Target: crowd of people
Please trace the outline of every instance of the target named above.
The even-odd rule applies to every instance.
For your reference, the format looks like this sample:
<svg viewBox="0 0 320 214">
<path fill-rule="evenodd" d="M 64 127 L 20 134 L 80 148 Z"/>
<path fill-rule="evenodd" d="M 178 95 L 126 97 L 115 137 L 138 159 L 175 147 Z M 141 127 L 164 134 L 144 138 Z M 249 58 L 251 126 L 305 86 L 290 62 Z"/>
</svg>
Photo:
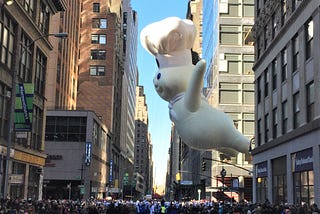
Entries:
<svg viewBox="0 0 320 214">
<path fill-rule="evenodd" d="M 92 199 L 79 201 L 67 200 L 44 200 L 40 201 L 22 200 L 0 200 L 0 214 L 160 214 L 164 213 L 169 214 L 254 214 L 320 214 L 320 212 L 316 204 L 309 206 L 307 204 L 299 205 L 291 205 L 287 204 L 273 205 L 270 203 L 260 203 L 236 202 L 232 203 L 228 202 L 192 201 L 184 202 L 157 200 L 141 200 L 137 201 L 111 200 L 98 200 L 90 198 Z"/>
</svg>

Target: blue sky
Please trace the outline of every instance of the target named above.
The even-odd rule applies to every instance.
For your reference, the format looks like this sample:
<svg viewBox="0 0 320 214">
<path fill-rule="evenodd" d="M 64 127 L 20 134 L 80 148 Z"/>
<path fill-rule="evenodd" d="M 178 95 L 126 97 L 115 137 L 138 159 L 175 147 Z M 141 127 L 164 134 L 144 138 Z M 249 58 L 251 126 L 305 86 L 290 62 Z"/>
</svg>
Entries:
<svg viewBox="0 0 320 214">
<path fill-rule="evenodd" d="M 138 31 L 139 31 L 138 53 L 139 85 L 144 86 L 144 91 L 146 95 L 146 101 L 148 106 L 149 126 L 149 131 L 151 135 L 153 146 L 154 174 L 155 183 L 158 187 L 164 185 L 167 165 L 168 152 L 170 140 L 171 124 L 168 111 L 168 103 L 160 98 L 156 92 L 153 85 L 153 79 L 154 75 L 157 70 L 157 66 L 154 57 L 142 48 L 140 41 L 140 31 L 147 25 L 171 16 L 177 16 L 175 17 L 185 18 L 187 10 L 188 0 L 132 0 L 131 3 L 132 9 L 138 12 Z"/>
</svg>

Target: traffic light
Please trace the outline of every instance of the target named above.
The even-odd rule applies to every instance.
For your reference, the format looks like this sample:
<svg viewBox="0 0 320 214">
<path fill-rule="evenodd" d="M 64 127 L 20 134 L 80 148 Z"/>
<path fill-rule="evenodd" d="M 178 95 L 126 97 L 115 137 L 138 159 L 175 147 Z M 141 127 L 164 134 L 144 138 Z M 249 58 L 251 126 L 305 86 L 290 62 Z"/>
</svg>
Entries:
<svg viewBox="0 0 320 214">
<path fill-rule="evenodd" d="M 202 171 L 206 171 L 206 162 L 204 160 L 202 163 Z"/>
</svg>

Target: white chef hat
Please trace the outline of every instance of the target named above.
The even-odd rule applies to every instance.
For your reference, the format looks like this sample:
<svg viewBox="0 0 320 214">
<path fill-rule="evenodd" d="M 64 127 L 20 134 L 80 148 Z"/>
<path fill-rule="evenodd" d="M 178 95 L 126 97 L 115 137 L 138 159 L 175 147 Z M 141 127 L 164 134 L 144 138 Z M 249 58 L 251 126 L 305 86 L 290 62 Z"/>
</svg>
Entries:
<svg viewBox="0 0 320 214">
<path fill-rule="evenodd" d="M 166 67 L 171 67 L 184 65 L 188 64 L 192 64 L 191 53 L 191 49 L 193 45 L 195 39 L 196 33 L 196 29 L 192 21 L 187 19 L 181 19 L 177 17 L 169 17 L 160 21 L 152 23 L 143 28 L 140 34 L 140 37 L 142 45 L 146 50 L 156 57 L 159 63 L 161 68 Z"/>
</svg>

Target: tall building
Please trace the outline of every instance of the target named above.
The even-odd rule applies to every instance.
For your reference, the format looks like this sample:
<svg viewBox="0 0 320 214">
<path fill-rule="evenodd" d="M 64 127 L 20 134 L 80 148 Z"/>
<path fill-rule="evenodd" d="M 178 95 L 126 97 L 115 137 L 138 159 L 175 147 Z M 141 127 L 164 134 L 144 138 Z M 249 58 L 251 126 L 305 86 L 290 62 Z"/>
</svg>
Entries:
<svg viewBox="0 0 320 214">
<path fill-rule="evenodd" d="M 67 9 L 63 12 L 55 14 L 50 21 L 50 32 L 68 32 L 68 39 L 64 40 L 53 40 L 53 45 L 54 49 L 50 52 L 50 64 L 48 64 L 48 69 L 46 83 L 46 97 L 47 101 L 46 103 L 47 109 L 65 109 L 72 110 L 76 109 L 78 82 L 78 66 L 79 50 L 80 28 L 80 12 L 81 6 L 80 1 L 65 0 Z"/>
<path fill-rule="evenodd" d="M 47 156 L 44 169 L 43 190 L 43 198 L 47 199 L 49 198 L 54 199 L 69 198 L 73 200 L 86 199 L 92 196 L 96 198 L 104 198 L 108 195 L 107 183 L 109 174 L 107 164 L 108 157 L 107 148 L 110 138 L 108 135 L 108 131 L 100 119 L 94 112 L 85 110 L 48 110 L 46 118 L 45 152 Z"/>
<path fill-rule="evenodd" d="M 109 159 L 108 163 L 110 171 L 108 186 L 113 188 L 113 193 L 118 197 L 121 195 L 122 177 L 121 169 L 123 168 L 127 151 L 122 151 L 121 142 L 122 134 L 127 135 L 127 132 L 121 134 L 121 118 L 123 101 L 122 96 L 123 96 L 124 64 L 125 55 L 123 49 L 124 45 L 123 20 L 123 12 L 122 1 L 102 1 L 98 2 L 91 0 L 82 1 L 80 36 L 81 34 L 80 45 L 79 70 L 79 85 L 77 101 L 77 108 L 82 108 L 96 112 L 108 129 L 112 138 L 109 150 Z"/>
<path fill-rule="evenodd" d="M 175 128 L 173 123 L 172 122 L 171 131 L 170 144 L 168 154 L 169 155 L 167 163 L 167 172 L 166 176 L 165 193 L 167 200 L 173 200 L 178 199 L 177 189 L 177 185 L 181 180 L 181 176 L 183 180 L 189 179 L 185 176 L 189 176 L 189 174 L 181 172 L 182 167 L 181 164 L 181 155 L 182 153 L 181 146 L 183 143 L 180 138 Z M 191 172 L 194 170 L 190 171 Z"/>
<path fill-rule="evenodd" d="M 319 156 L 320 120 L 320 96 L 318 92 L 320 81 L 319 71 L 320 67 L 319 61 L 320 53 L 320 2 L 316 0 L 259 1 L 255 0 L 255 23 L 252 34 L 255 38 L 255 62 L 254 66 L 255 76 L 255 108 L 256 114 L 255 147 L 252 151 L 254 170 L 253 202 L 263 202 L 267 198 L 274 204 L 286 202 L 292 204 L 305 204 L 310 205 L 314 203 L 320 204 L 320 160 Z"/>
<path fill-rule="evenodd" d="M 254 136 L 254 78 L 252 67 L 254 60 L 254 51 L 253 42 L 247 35 L 250 31 L 254 23 L 254 0 L 230 0 L 232 1 L 203 0 L 202 57 L 207 61 L 207 70 L 205 76 L 205 85 L 204 91 L 209 103 L 215 108 L 219 109 L 226 113 L 232 118 L 237 129 L 250 139 Z M 210 175 L 211 179 L 206 179 L 208 197 L 217 197 L 217 189 L 237 189 L 237 193 L 230 191 L 223 191 L 229 197 L 233 197 L 237 200 L 245 199 L 251 201 L 251 175 L 247 172 L 251 170 L 250 155 L 240 153 L 235 157 L 231 157 L 225 154 L 214 151 L 210 153 L 206 152 L 205 156 L 207 165 L 206 174 Z M 226 170 L 226 175 L 221 174 L 222 169 Z M 237 186 L 231 186 L 235 181 Z"/>
<path fill-rule="evenodd" d="M 54 47 L 56 38 L 49 37 L 49 33 L 60 33 L 60 29 L 56 32 L 51 29 L 49 24 L 52 16 L 60 11 L 65 11 L 67 6 L 65 0 L 49 1 L 14 1 L 12 5 L 7 5 L 5 0 L 0 0 L 0 29 L 1 33 L 0 42 L 2 50 L 0 56 L 0 67 L 1 71 L 0 80 L 0 144 L 1 156 L 0 162 L 1 170 L 0 183 L 1 197 L 19 198 L 24 199 L 30 198 L 35 200 L 42 199 L 42 188 L 43 174 L 42 170 L 45 163 L 46 156 L 44 152 L 44 142 L 46 90 L 46 76 L 49 72 L 50 54 Z M 28 114 L 21 115 L 20 120 L 13 120 L 14 112 L 17 117 L 23 110 Z M 15 109 L 14 101 L 21 109 Z M 21 105 L 22 102 L 27 105 Z M 11 157 L 7 156 L 8 152 Z M 15 86 L 19 83 L 19 87 Z M 10 146 L 10 150 L 6 149 Z"/>
<path fill-rule="evenodd" d="M 152 194 L 152 173 L 151 175 L 153 165 L 152 160 L 152 146 L 151 139 L 149 133 L 148 127 L 149 123 L 148 118 L 148 110 L 146 102 L 146 97 L 144 93 L 144 89 L 143 86 L 136 86 L 136 105 L 135 120 L 136 118 L 135 125 L 135 140 L 136 138 L 135 147 L 135 157 L 134 172 L 139 174 L 143 177 L 142 188 L 142 196 L 146 194 Z"/>
<path fill-rule="evenodd" d="M 121 152 L 122 157 L 121 168 L 120 173 L 120 177 L 123 180 L 125 173 L 129 173 L 129 177 L 132 178 L 134 169 L 134 154 L 135 132 L 135 120 L 136 90 L 138 72 L 137 65 L 137 28 L 138 26 L 137 13 L 133 11 L 130 5 L 130 1 L 123 1 L 123 38 L 124 70 L 122 83 L 122 95 L 121 124 L 120 146 L 122 153 Z"/>
</svg>

